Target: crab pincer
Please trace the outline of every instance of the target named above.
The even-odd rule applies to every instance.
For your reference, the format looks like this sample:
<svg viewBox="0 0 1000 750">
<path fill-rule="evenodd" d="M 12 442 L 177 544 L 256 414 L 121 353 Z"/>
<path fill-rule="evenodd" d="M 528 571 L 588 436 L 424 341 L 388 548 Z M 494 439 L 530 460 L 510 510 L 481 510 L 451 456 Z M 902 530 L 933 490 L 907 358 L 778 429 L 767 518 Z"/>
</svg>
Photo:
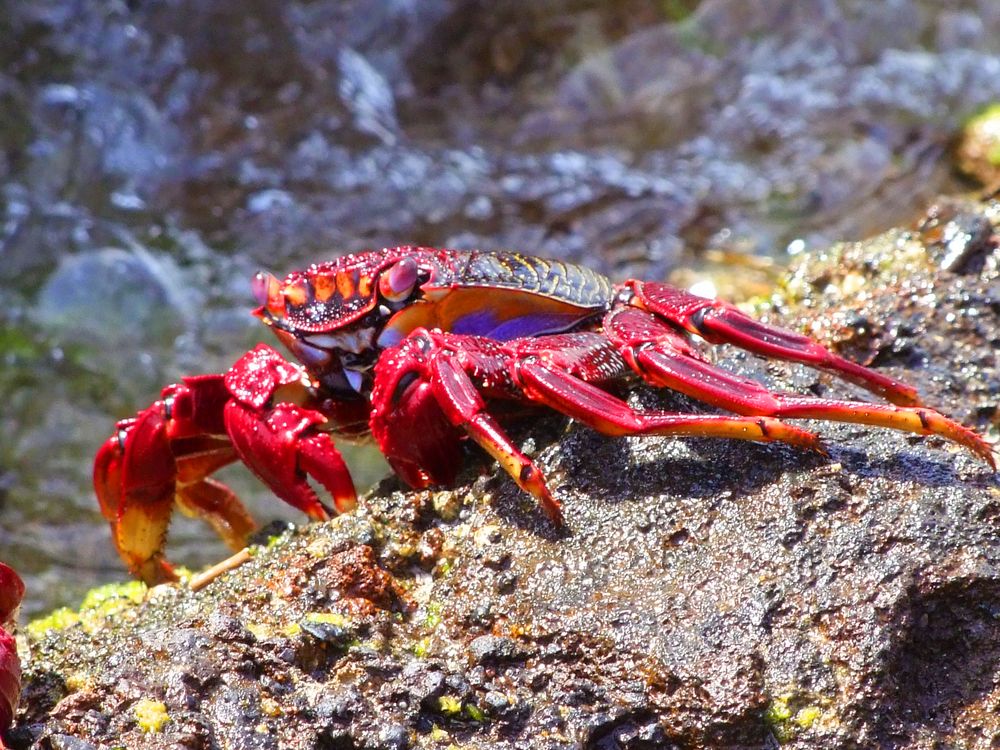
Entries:
<svg viewBox="0 0 1000 750">
<path fill-rule="evenodd" d="M 242 548 L 257 525 L 234 493 L 226 486 L 208 475 L 235 460 L 243 460 L 277 495 L 318 521 L 328 518 L 332 512 L 318 498 L 306 478 L 313 477 L 331 493 L 337 513 L 353 508 L 356 496 L 347 468 L 328 435 L 318 430 L 328 419 L 310 408 L 271 398 L 280 390 L 288 398 L 309 396 L 300 368 L 282 359 L 272 348 L 261 345 L 244 356 L 224 375 L 196 376 L 164 389 L 161 399 L 131 419 L 120 421 L 116 433 L 100 448 L 94 464 L 94 485 L 103 515 L 110 524 L 117 550 L 131 572 L 150 584 L 174 580 L 178 577 L 162 553 L 173 507 L 208 522 L 234 551 Z"/>
</svg>

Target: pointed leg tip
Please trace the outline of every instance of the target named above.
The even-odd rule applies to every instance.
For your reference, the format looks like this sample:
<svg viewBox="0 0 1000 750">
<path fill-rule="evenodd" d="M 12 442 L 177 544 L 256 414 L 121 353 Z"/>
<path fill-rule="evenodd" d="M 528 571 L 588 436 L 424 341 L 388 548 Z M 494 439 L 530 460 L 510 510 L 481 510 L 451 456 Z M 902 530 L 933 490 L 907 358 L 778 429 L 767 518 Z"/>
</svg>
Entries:
<svg viewBox="0 0 1000 750">
<path fill-rule="evenodd" d="M 565 520 L 561 503 L 550 496 L 547 501 L 541 503 L 541 508 L 548 519 L 552 524 L 558 528 L 564 528 L 565 524 Z"/>
<path fill-rule="evenodd" d="M 975 431 L 953 422 L 954 429 L 948 430 L 940 429 L 931 431 L 964 446 L 981 458 L 993 471 L 997 471 L 997 459 L 1000 455 L 997 451 L 998 444 L 991 443 L 986 440 Z"/>
<path fill-rule="evenodd" d="M 128 565 L 130 572 L 149 587 L 165 583 L 174 583 L 179 581 L 180 577 L 176 572 L 171 564 L 158 555 L 144 560 L 131 560 Z"/>
<path fill-rule="evenodd" d="M 357 497 L 355 495 L 350 497 L 338 497 L 334 498 L 334 504 L 337 515 L 341 514 L 348 513 L 356 509 L 358 505 Z"/>
<path fill-rule="evenodd" d="M 986 443 L 985 448 L 980 454 L 993 471 L 996 472 L 998 468 L 997 461 L 998 453 L 994 445 Z"/>
<path fill-rule="evenodd" d="M 339 513 L 336 512 L 321 501 L 317 501 L 316 507 L 307 511 L 307 514 L 311 520 L 319 522 L 324 522 L 329 520 Z"/>
</svg>

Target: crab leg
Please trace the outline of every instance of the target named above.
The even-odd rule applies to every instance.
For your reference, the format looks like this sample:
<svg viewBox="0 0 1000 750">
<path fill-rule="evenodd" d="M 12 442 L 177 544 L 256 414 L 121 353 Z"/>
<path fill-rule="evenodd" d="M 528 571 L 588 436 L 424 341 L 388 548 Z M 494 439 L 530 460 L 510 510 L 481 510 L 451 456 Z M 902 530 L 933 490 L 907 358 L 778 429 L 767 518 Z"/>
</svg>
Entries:
<svg viewBox="0 0 1000 750">
<path fill-rule="evenodd" d="M 651 384 L 676 390 L 699 400 L 740 414 L 813 419 L 857 423 L 890 428 L 924 435 L 937 434 L 970 449 L 995 468 L 993 448 L 977 434 L 928 407 L 910 407 L 805 397 L 771 392 L 755 381 L 739 377 L 707 363 L 693 346 L 678 332 L 649 313 L 626 308 L 612 312 L 605 320 L 605 329 L 610 339 L 618 345 L 622 354 L 636 372 Z"/>
<path fill-rule="evenodd" d="M 460 427 L 502 466 L 520 487 L 537 499 L 541 508 L 553 522 L 559 524 L 563 522 L 561 505 L 551 494 L 540 471 L 513 443 L 498 423 L 485 410 L 485 403 L 466 371 L 445 351 L 432 360 L 431 368 L 432 376 L 431 385 L 445 414 L 455 425 Z"/>
<path fill-rule="evenodd" d="M 555 409 L 603 433 L 614 436 L 641 434 L 721 437 L 759 441 L 777 440 L 821 451 L 816 435 L 770 417 L 682 414 L 635 410 L 594 384 L 614 382 L 627 368 L 608 340 L 598 334 L 583 333 L 517 340 L 501 344 L 483 338 L 417 330 L 401 344 L 396 355 L 384 359 L 392 365 L 381 365 L 375 376 L 379 400 L 387 393 L 401 413 L 423 399 L 428 387 L 444 418 L 463 431 L 499 462 L 520 487 L 536 498 L 544 512 L 556 523 L 562 523 L 561 507 L 547 487 L 541 472 L 520 452 L 493 417 L 486 412 L 484 396 L 524 399 Z M 383 416 L 372 419 L 373 432 L 397 466 L 401 452 L 416 453 L 421 449 L 393 443 Z"/>
<path fill-rule="evenodd" d="M 829 372 L 866 389 L 899 406 L 920 406 L 920 399 L 916 389 L 909 385 L 836 355 L 804 335 L 762 323 L 744 314 L 730 304 L 717 300 L 703 298 L 667 284 L 631 280 L 624 285 L 635 294 L 631 302 L 632 306 L 648 311 L 713 344 L 728 343 L 764 356 L 798 362 Z"/>
<path fill-rule="evenodd" d="M 517 447 L 487 410 L 481 391 L 484 377 L 493 383 L 508 399 L 517 395 L 506 374 L 505 358 L 500 344 L 481 337 L 446 334 L 417 328 L 377 364 L 372 398 L 373 403 L 385 405 L 372 411 L 371 432 L 396 472 L 413 487 L 424 487 L 438 483 L 449 484 L 454 480 L 459 454 L 458 431 L 463 432 L 497 460 L 521 488 L 536 498 L 541 508 L 554 523 L 562 524 L 561 505 L 551 494 L 540 471 Z M 477 386 L 469 372 L 476 372 Z M 419 424 L 419 430 L 412 430 L 413 424 Z"/>
<path fill-rule="evenodd" d="M 636 411 L 626 403 L 599 388 L 548 364 L 528 362 L 517 368 L 519 384 L 530 399 L 555 409 L 603 434 L 611 436 L 648 435 L 726 438 L 767 442 L 775 440 L 822 452 L 819 440 L 814 434 L 767 416 L 738 416 L 695 414 L 679 414 L 651 411 Z"/>
</svg>

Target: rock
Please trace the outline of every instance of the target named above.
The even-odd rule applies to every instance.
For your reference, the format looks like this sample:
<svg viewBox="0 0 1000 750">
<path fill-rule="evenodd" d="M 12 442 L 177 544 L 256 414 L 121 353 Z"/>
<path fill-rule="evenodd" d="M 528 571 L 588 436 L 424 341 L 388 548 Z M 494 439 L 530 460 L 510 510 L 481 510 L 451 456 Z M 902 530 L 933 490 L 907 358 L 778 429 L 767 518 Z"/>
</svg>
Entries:
<svg viewBox="0 0 1000 750">
<path fill-rule="evenodd" d="M 143 252 L 135 253 L 117 248 L 103 249 L 64 257 L 39 293 L 35 316 L 46 328 L 67 337 L 86 337 L 108 345 L 150 345 L 160 341 L 171 341 L 186 329 L 189 323 L 182 290 L 183 284 L 174 265 Z"/>
<path fill-rule="evenodd" d="M 956 166 L 966 175 L 984 186 L 995 189 L 1000 187 L 1000 105 L 992 104 L 970 118 L 964 125 L 955 145 Z"/>
<path fill-rule="evenodd" d="M 520 657 L 521 653 L 516 642 L 510 638 L 485 635 L 476 638 L 469 644 L 469 652 L 476 663 L 512 661 Z"/>
<path fill-rule="evenodd" d="M 539 447 L 534 454 L 564 503 L 566 528 L 557 531 L 504 474 L 469 466 L 454 493 L 464 499 L 458 518 L 414 511 L 431 503 L 430 494 L 404 492 L 390 479 L 363 500 L 358 512 L 283 535 L 242 566 L 198 593 L 170 588 L 101 629 L 74 627 L 32 643 L 18 725 L 34 727 L 39 748 L 65 740 L 153 749 L 206 735 L 227 746 L 418 747 L 460 746 L 538 750 L 556 747 L 648 748 L 983 747 L 983 737 L 999 736 L 1000 663 L 1000 481 L 982 462 L 942 440 L 845 424 L 817 423 L 830 455 L 824 458 L 782 445 L 658 438 L 607 439 L 575 424 L 561 431 L 543 420 L 524 427 Z M 1000 229 L 1000 202 L 943 201 L 917 226 L 801 258 L 763 315 L 814 335 L 840 352 L 917 384 L 926 402 L 995 438 L 1000 390 L 1000 259 L 992 238 Z M 857 389 L 806 368 L 722 350 L 719 364 L 777 387 L 835 397 L 858 397 Z M 305 620 L 338 624 L 336 608 L 350 600 L 353 638 L 333 648 L 292 626 Z M 431 527 L 440 535 L 449 565 L 428 567 L 398 552 Z M 163 702 L 171 718 L 158 733 L 139 733 L 127 707 L 143 696 Z M 695 405 L 675 394 L 636 390 L 636 403 L 690 411 Z M 955 237 L 966 232 L 957 264 Z M 89 711 L 111 721 L 82 721 Z"/>
</svg>

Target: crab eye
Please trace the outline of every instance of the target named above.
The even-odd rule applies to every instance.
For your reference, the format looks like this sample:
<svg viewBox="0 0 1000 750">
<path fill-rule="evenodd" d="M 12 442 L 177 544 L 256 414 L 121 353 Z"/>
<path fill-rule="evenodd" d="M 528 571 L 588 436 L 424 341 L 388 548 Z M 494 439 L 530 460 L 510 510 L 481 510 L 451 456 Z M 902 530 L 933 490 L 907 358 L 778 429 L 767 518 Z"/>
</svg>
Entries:
<svg viewBox="0 0 1000 750">
<path fill-rule="evenodd" d="M 418 267 L 416 261 L 410 257 L 406 257 L 396 263 L 381 275 L 379 279 L 379 291 L 385 299 L 393 302 L 400 301 L 409 296 L 417 282 L 418 274 Z"/>
<path fill-rule="evenodd" d="M 284 313 L 285 304 L 284 297 L 279 280 L 270 273 L 258 272 L 252 282 L 252 292 L 257 302 L 268 310 L 273 315 L 280 318 Z"/>
</svg>

